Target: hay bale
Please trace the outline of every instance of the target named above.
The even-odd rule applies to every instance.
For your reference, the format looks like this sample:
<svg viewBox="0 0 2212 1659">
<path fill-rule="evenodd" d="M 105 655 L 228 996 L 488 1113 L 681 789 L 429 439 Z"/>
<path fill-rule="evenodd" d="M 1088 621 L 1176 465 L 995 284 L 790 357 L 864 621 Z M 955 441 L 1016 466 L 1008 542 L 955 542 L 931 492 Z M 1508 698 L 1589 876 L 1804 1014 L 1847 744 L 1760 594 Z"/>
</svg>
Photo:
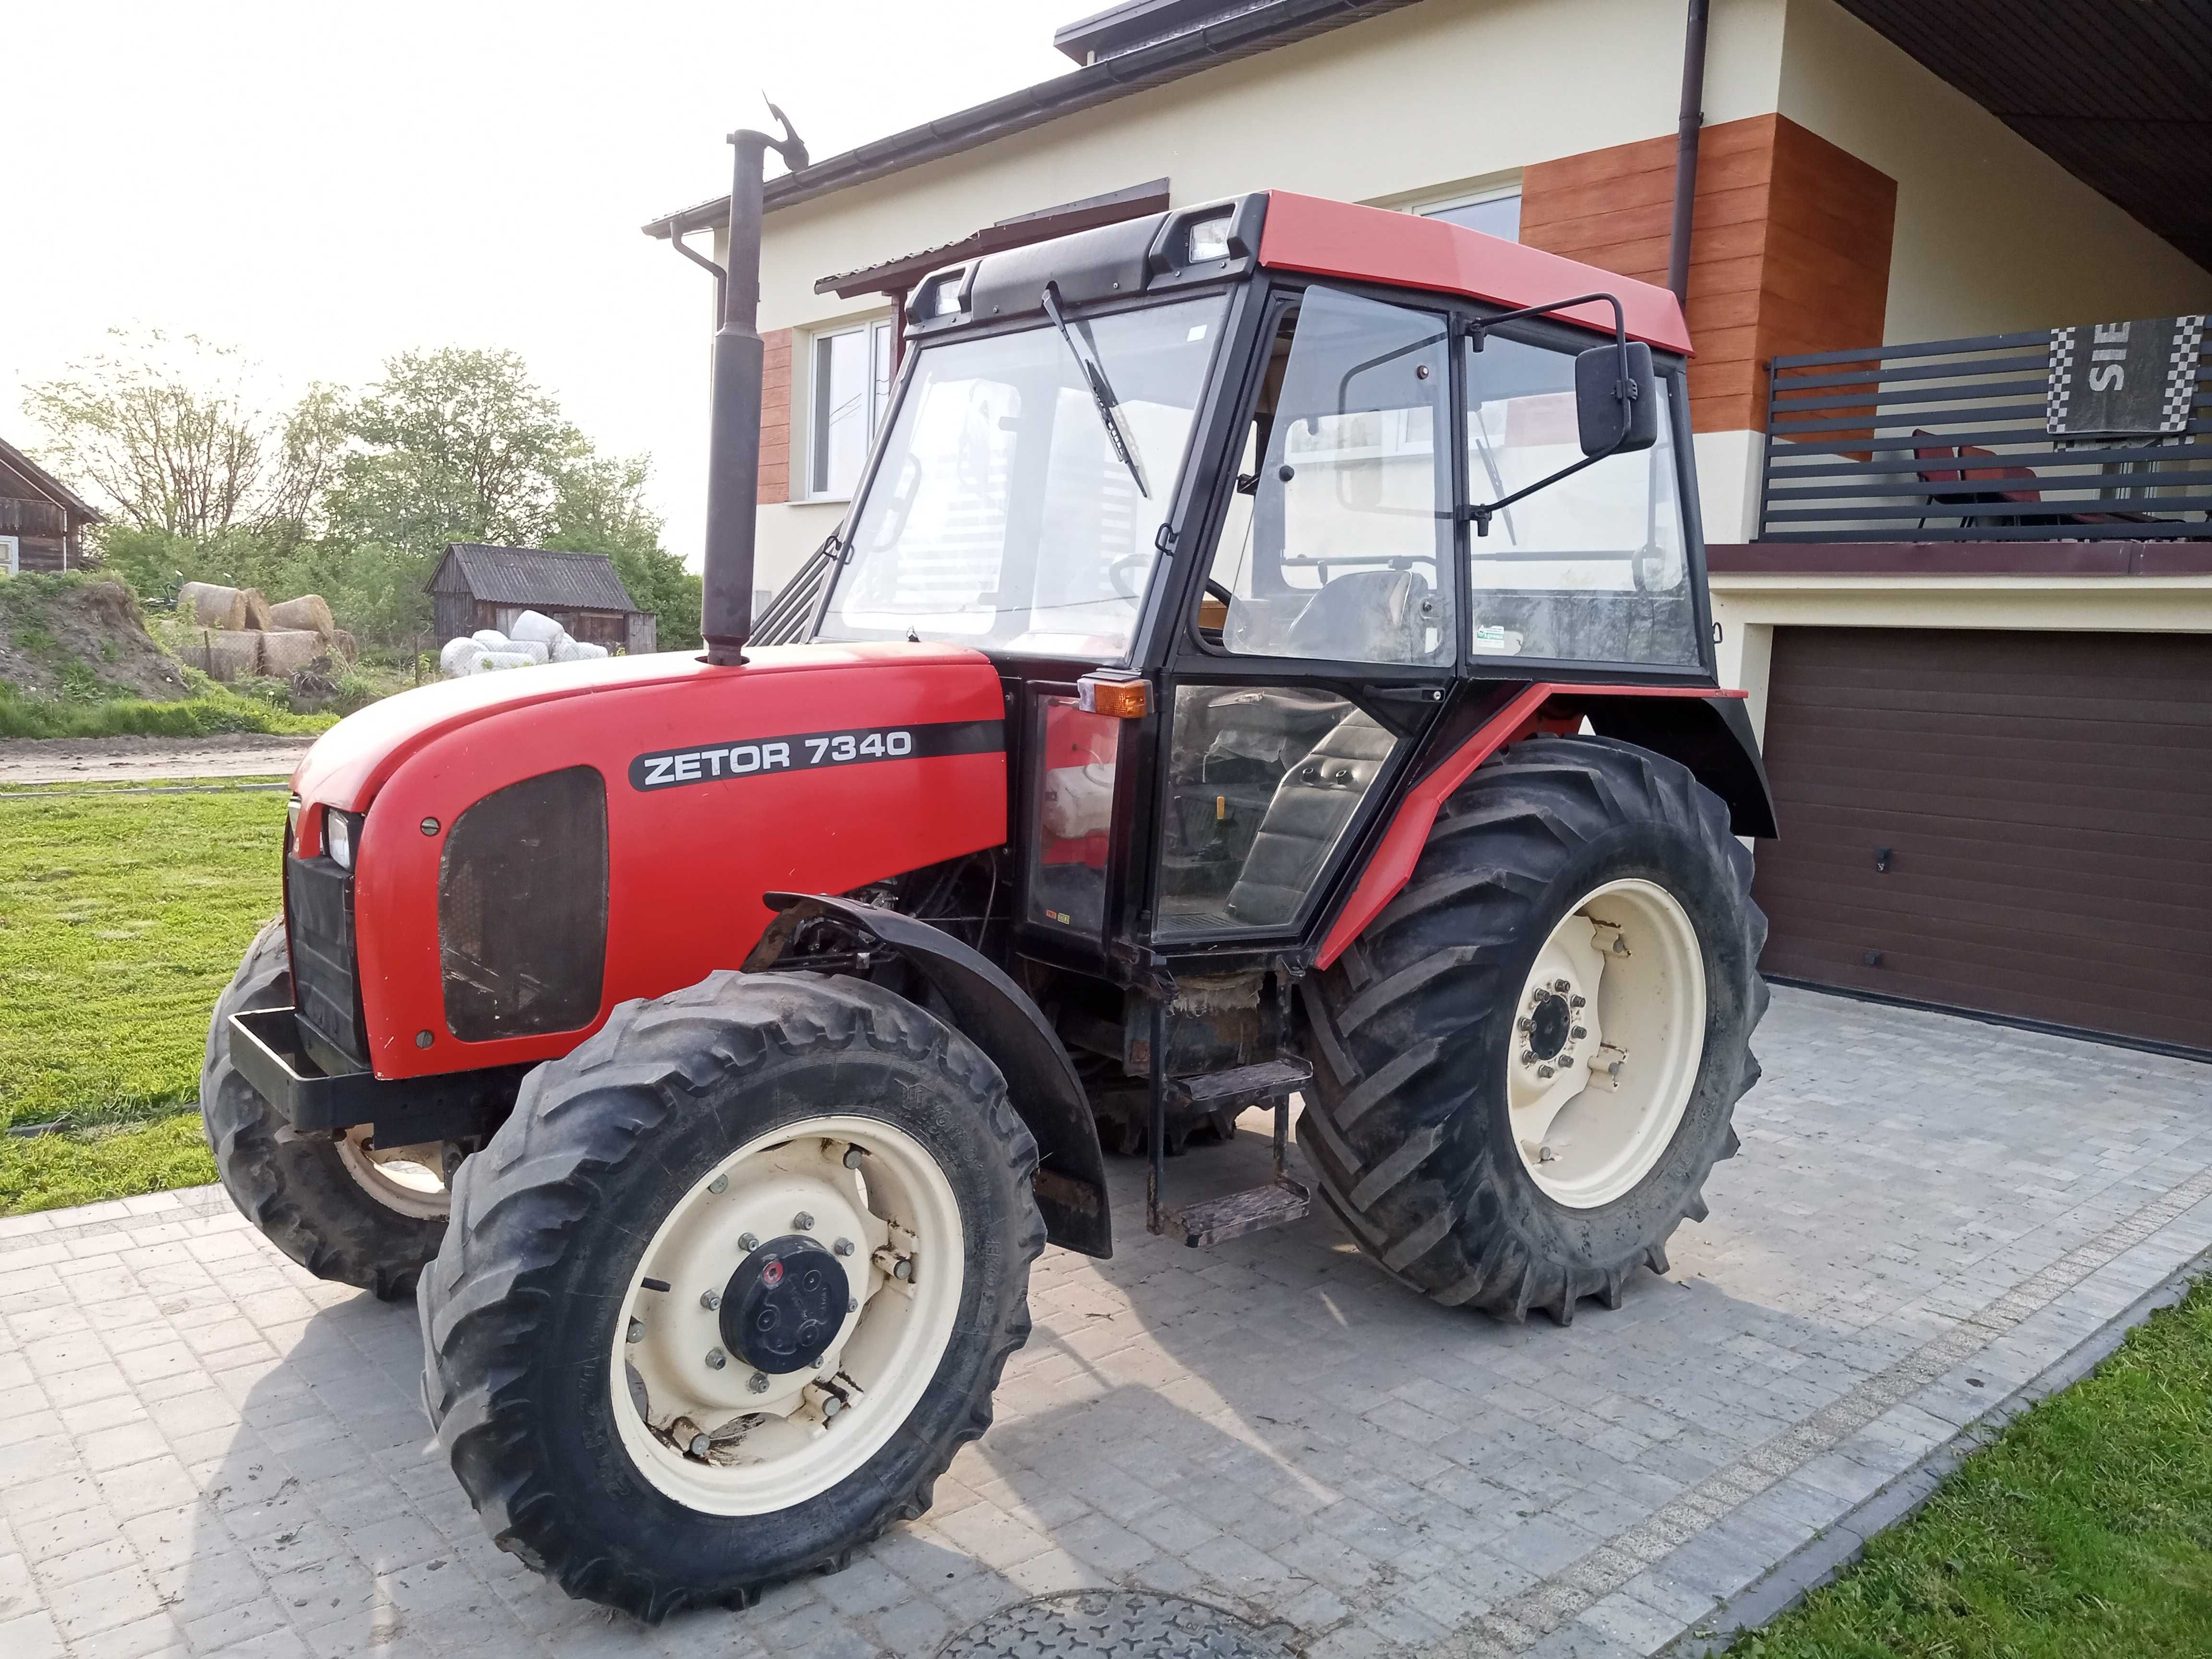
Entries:
<svg viewBox="0 0 2212 1659">
<path fill-rule="evenodd" d="M 440 669 L 449 677 L 457 677 L 473 672 L 476 659 L 483 653 L 483 648 L 471 637 L 460 636 L 448 641 L 440 653 Z"/>
<path fill-rule="evenodd" d="M 199 631 L 198 651 L 187 653 L 187 659 L 218 682 L 228 684 L 254 677 L 260 672 L 263 635 L 255 630 L 204 629 Z"/>
<path fill-rule="evenodd" d="M 358 663 L 361 653 L 357 639 L 350 631 L 342 629 L 334 629 L 330 636 L 330 641 L 337 655 L 347 664 Z"/>
<path fill-rule="evenodd" d="M 287 678 L 327 653 L 323 635 L 312 630 L 278 630 L 261 634 L 261 672 L 272 677 Z"/>
<path fill-rule="evenodd" d="M 249 587 L 239 590 L 246 607 L 246 627 L 258 631 L 269 632 L 274 628 L 268 601 L 260 589 Z"/>
<path fill-rule="evenodd" d="M 180 587 L 178 596 L 179 617 L 203 629 L 240 631 L 248 629 L 250 611 L 245 590 L 199 582 L 187 582 Z"/>
<path fill-rule="evenodd" d="M 309 593 L 269 605 L 269 614 L 273 629 L 312 631 L 325 638 L 334 635 L 337 630 L 333 614 L 325 599 L 319 594 Z"/>
</svg>

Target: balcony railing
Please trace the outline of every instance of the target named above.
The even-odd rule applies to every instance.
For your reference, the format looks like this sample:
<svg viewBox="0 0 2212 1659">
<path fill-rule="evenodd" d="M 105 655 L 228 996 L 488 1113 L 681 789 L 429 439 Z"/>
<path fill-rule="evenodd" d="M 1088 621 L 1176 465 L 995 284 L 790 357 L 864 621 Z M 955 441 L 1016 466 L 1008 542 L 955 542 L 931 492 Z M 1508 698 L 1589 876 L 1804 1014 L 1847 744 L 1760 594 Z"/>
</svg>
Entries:
<svg viewBox="0 0 2212 1659">
<path fill-rule="evenodd" d="M 2160 437 L 2054 437 L 2049 427 L 2051 335 L 2039 331 L 1772 358 L 1769 389 L 1769 428 L 1760 499 L 1759 539 L 1770 542 L 1942 541 L 2212 538 L 2212 350 L 2200 359 L 2184 431 Z"/>
</svg>

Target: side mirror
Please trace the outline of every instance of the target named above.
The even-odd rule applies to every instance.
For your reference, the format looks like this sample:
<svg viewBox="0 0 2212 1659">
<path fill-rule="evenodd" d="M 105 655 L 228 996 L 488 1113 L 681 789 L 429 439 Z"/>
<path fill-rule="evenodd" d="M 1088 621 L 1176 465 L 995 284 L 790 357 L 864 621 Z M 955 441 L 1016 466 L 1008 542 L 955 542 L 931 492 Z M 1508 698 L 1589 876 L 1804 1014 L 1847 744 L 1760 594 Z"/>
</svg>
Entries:
<svg viewBox="0 0 2212 1659">
<path fill-rule="evenodd" d="M 1575 367 L 1576 400 L 1581 451 L 1589 458 L 1649 450 L 1657 443 L 1659 401 L 1650 346 L 1640 341 L 1595 347 L 1577 354 Z M 1625 417 L 1620 392 L 1624 383 L 1623 367 L 1626 369 L 1625 383 L 1630 395 Z"/>
</svg>

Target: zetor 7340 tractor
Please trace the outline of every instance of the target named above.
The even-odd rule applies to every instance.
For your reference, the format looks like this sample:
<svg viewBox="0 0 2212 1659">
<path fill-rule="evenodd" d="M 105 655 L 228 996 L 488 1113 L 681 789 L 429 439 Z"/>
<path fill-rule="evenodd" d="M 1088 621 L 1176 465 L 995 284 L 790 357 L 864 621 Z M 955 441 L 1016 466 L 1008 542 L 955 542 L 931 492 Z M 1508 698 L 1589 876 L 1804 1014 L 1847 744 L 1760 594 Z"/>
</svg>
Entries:
<svg viewBox="0 0 2212 1659">
<path fill-rule="evenodd" d="M 655 1617 L 838 1564 L 894 1519 L 917 1516 L 1029 1330 L 1027 1275 L 1044 1245 L 1109 1255 L 1107 1149 L 1149 1158 L 1149 1227 L 1198 1247 L 1303 1216 L 1315 1195 L 1387 1273 L 1449 1308 L 1566 1320 L 1652 1267 L 1735 1138 L 1731 1109 L 1759 1073 L 1747 1041 L 1765 1003 L 1745 836 L 1773 833 L 1765 778 L 1741 701 L 1717 686 L 1692 463 L 1682 316 L 1670 293 L 1433 220 L 1267 191 L 1093 229 L 939 270 L 911 295 L 893 403 L 842 526 L 749 629 L 762 345 L 755 331 L 762 147 L 793 143 L 741 132 L 716 379 L 703 655 L 668 653 L 483 675 L 401 695 L 343 721 L 299 767 L 283 860 L 286 914 L 254 943 L 212 1023 L 202 1103 L 228 1191 L 272 1241 L 314 1273 L 420 1303 L 427 1407 L 456 1473 L 498 1543 L 576 1593 Z M 1178 1204 L 1180 1152 L 1272 1106 L 1274 1179 L 1254 1191 Z"/>
</svg>

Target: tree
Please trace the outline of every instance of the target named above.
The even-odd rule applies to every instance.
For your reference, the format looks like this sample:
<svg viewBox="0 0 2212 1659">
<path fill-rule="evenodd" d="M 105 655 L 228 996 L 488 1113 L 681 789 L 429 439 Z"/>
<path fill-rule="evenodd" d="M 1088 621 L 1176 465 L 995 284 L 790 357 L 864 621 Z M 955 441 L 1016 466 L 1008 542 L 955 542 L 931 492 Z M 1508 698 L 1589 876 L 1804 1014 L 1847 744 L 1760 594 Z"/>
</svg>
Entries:
<svg viewBox="0 0 2212 1659">
<path fill-rule="evenodd" d="M 161 331 L 113 329 L 110 348 L 70 365 L 63 377 L 27 389 L 25 409 L 52 437 L 44 454 L 63 474 L 88 480 L 132 530 L 200 540 L 222 535 L 252 517 L 267 467 L 270 426 L 246 388 L 246 367 L 235 350 L 189 335 L 177 346 Z"/>
</svg>

